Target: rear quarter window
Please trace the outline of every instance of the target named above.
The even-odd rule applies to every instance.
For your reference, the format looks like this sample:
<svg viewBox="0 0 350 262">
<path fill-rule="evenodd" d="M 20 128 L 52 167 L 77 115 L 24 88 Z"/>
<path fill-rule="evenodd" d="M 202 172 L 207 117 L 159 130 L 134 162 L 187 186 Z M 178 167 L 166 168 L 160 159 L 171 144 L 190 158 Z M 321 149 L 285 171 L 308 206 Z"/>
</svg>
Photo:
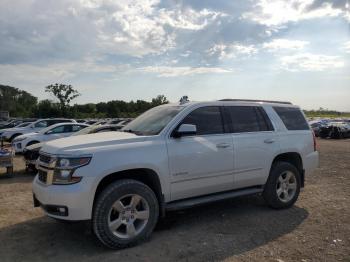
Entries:
<svg viewBox="0 0 350 262">
<path fill-rule="evenodd" d="M 273 108 L 281 119 L 284 124 L 288 130 L 309 130 L 309 126 L 305 118 L 300 109 L 296 108 L 288 107 L 273 107 Z"/>
</svg>

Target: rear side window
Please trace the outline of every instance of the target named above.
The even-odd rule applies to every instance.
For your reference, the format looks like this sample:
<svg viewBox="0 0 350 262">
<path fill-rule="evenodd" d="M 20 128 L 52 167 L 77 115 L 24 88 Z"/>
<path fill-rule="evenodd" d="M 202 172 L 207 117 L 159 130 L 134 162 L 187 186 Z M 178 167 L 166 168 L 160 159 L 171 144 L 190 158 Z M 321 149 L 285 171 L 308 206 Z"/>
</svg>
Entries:
<svg viewBox="0 0 350 262">
<path fill-rule="evenodd" d="M 279 116 L 288 130 L 309 130 L 309 127 L 307 122 L 301 111 L 297 108 L 281 107 L 273 107 L 276 112 Z"/>
<path fill-rule="evenodd" d="M 182 122 L 182 124 L 191 124 L 196 125 L 197 129 L 197 135 L 198 135 L 220 134 L 224 133 L 224 129 L 223 124 L 220 108 L 215 106 L 208 106 L 210 107 L 205 107 L 199 108 L 195 110 L 185 117 L 185 118 Z"/>
<path fill-rule="evenodd" d="M 272 125 L 265 112 L 262 108 L 258 107 L 250 106 L 231 106 L 227 108 L 229 112 L 232 128 L 233 133 L 253 132 L 264 131 L 268 131 L 273 130 Z"/>
</svg>

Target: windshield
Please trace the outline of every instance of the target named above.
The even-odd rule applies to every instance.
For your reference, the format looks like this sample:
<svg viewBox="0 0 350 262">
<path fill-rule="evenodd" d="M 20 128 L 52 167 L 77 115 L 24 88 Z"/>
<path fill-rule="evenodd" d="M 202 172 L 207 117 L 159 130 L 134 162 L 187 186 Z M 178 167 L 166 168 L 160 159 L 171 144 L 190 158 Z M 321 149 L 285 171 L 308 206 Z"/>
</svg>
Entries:
<svg viewBox="0 0 350 262">
<path fill-rule="evenodd" d="M 155 135 L 159 134 L 168 123 L 184 108 L 181 106 L 160 106 L 154 108 L 147 111 L 125 126 L 121 131 L 134 133 L 137 135 Z"/>
<path fill-rule="evenodd" d="M 84 128 L 77 132 L 76 132 L 73 134 L 71 135 L 74 136 L 83 135 L 92 133 L 95 129 L 100 128 L 100 126 L 91 126 Z"/>
</svg>

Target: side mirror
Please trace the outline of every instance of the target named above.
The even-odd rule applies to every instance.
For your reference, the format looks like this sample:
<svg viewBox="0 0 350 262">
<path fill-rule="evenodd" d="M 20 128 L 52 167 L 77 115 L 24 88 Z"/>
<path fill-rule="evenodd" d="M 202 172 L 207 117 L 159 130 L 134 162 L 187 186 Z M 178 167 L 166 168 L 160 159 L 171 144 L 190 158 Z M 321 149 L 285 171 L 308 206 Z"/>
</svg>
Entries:
<svg viewBox="0 0 350 262">
<path fill-rule="evenodd" d="M 197 130 L 196 125 L 190 124 L 183 124 L 175 131 L 173 136 L 176 138 L 179 138 L 183 136 L 195 135 L 197 132 Z"/>
</svg>

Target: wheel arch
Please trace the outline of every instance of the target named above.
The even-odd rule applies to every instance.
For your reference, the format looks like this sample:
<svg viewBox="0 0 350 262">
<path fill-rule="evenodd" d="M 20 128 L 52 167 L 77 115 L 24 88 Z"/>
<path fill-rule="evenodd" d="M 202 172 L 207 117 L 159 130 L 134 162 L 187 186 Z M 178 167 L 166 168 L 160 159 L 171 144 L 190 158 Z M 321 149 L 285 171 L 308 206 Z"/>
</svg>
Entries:
<svg viewBox="0 0 350 262">
<path fill-rule="evenodd" d="M 105 176 L 100 180 L 96 188 L 94 197 L 93 206 L 95 205 L 95 202 L 99 194 L 109 185 L 114 182 L 118 180 L 125 179 L 133 179 L 141 182 L 145 184 L 152 189 L 156 196 L 159 204 L 161 217 L 164 215 L 164 196 L 163 196 L 161 184 L 159 176 L 155 170 L 148 168 L 135 168 L 133 169 L 128 169 L 112 173 Z"/>
<path fill-rule="evenodd" d="M 23 135 L 23 133 L 16 133 L 12 135 L 9 140 L 9 141 L 13 142 L 11 141 L 18 136 Z"/>
<path fill-rule="evenodd" d="M 26 147 L 37 143 L 40 143 L 40 141 L 36 140 L 30 140 L 26 145 Z"/>
<path fill-rule="evenodd" d="M 304 178 L 305 180 L 304 172 L 303 161 L 301 155 L 297 152 L 286 152 L 278 155 L 273 159 L 270 171 L 273 167 L 275 163 L 280 162 L 287 162 L 291 164 L 297 168 L 300 174 L 301 182 L 301 187 L 304 187 Z"/>
</svg>

